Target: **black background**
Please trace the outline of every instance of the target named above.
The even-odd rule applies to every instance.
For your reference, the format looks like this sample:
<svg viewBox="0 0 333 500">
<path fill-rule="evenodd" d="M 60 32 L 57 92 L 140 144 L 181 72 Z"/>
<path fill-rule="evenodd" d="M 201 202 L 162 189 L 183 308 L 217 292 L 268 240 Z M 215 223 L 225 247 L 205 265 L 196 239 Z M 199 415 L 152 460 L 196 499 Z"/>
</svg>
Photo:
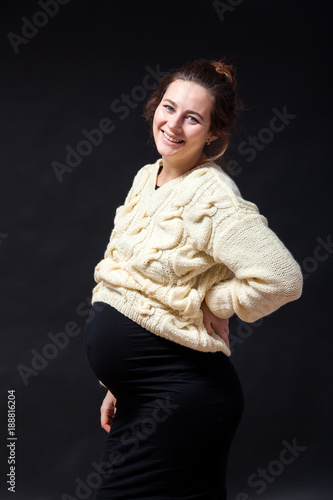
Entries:
<svg viewBox="0 0 333 500">
<path fill-rule="evenodd" d="M 228 158 L 238 163 L 234 178 L 244 197 L 256 203 L 273 228 L 301 265 L 305 277 L 303 297 L 247 329 L 234 318 L 230 321 L 234 348 L 232 358 L 242 382 L 247 405 L 231 454 L 228 479 L 230 500 L 277 499 L 332 500 L 332 349 L 330 311 L 332 306 L 331 189 L 331 105 L 330 2 L 225 0 L 225 14 L 210 1 L 69 1 L 45 24 L 38 1 L 3 2 L 1 6 L 1 155 L 1 200 L 0 251 L 1 265 L 1 392 L 0 397 L 1 499 L 34 500 L 60 499 L 65 493 L 75 498 L 76 478 L 85 482 L 93 470 L 92 461 L 100 461 L 106 435 L 99 425 L 99 407 L 105 391 L 98 384 L 86 360 L 81 333 L 68 338 L 67 346 L 57 349 L 49 336 L 73 327 L 82 333 L 92 288 L 94 267 L 103 255 L 111 231 L 115 209 L 123 201 L 137 169 L 159 157 L 149 139 L 149 129 L 142 116 L 145 90 L 134 88 L 142 85 L 149 71 L 162 72 L 199 58 L 217 59 L 225 56 L 237 67 L 240 95 L 246 107 L 234 135 Z M 96 129 L 103 118 L 110 118 L 115 128 L 59 181 L 51 164 L 56 161 L 65 164 L 66 145 L 75 149 L 84 138 L 82 131 Z M 16 390 L 16 495 L 7 491 L 7 390 Z M 22 37 L 23 16 L 44 25 L 15 49 L 7 36 L 11 32 Z M 269 126 L 275 110 L 282 111 L 295 115 L 281 131 L 269 136 L 261 130 Z M 284 470 L 276 463 L 287 442 L 305 448 Z M 239 145 L 257 134 L 267 140 L 251 162 Z M 261 494 L 247 479 L 261 468 L 276 471 Z M 53 359 L 44 360 L 45 366 L 22 377 L 22 365 L 31 371 L 33 355 L 44 351 Z M 126 117 L 110 109 L 115 100 L 134 92 Z M 205 411 L 198 400 L 198 433 L 200 429 L 200 413 Z"/>
</svg>

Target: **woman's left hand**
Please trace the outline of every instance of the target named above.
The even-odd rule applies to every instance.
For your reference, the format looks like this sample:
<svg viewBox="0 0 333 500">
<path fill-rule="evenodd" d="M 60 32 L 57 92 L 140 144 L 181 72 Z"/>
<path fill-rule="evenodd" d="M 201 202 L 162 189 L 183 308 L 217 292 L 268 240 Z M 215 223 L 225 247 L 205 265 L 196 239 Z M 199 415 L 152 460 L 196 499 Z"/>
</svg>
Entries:
<svg viewBox="0 0 333 500">
<path fill-rule="evenodd" d="M 105 397 L 101 406 L 100 412 L 101 414 L 101 426 L 105 431 L 109 433 L 111 429 L 112 422 L 116 412 L 116 399 L 112 393 L 108 390 L 108 391 Z"/>
<path fill-rule="evenodd" d="M 228 323 L 229 325 L 229 319 L 220 318 L 214 315 L 210 310 L 204 300 L 201 305 L 201 309 L 203 313 L 203 322 L 208 334 L 212 335 L 213 332 L 220 336 L 229 348 L 229 328 Z"/>
</svg>

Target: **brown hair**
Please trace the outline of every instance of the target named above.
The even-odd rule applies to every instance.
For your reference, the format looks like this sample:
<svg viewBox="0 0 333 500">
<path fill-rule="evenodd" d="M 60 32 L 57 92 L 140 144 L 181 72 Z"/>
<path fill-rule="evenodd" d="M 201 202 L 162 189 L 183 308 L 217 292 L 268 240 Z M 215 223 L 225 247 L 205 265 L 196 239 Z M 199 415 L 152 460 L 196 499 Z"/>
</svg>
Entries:
<svg viewBox="0 0 333 500">
<path fill-rule="evenodd" d="M 202 59 L 183 66 L 174 70 L 162 77 L 157 87 L 153 92 L 145 107 L 145 118 L 152 125 L 155 112 L 170 84 L 176 80 L 182 80 L 199 84 L 209 92 L 212 98 L 213 103 L 211 115 L 211 133 L 219 138 L 204 147 L 204 152 L 208 158 L 215 160 L 224 154 L 229 145 L 230 137 L 229 131 L 235 120 L 238 112 L 241 108 L 237 95 L 236 88 L 237 83 L 236 78 L 236 71 L 234 67 L 224 59 L 217 61 L 210 61 Z"/>
</svg>

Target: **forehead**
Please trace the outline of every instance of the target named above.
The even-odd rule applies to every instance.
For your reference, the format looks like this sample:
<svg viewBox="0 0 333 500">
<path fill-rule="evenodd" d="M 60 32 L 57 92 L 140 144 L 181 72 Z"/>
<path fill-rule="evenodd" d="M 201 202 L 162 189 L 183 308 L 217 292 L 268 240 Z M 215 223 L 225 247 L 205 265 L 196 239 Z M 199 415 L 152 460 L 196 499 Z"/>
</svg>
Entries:
<svg viewBox="0 0 333 500">
<path fill-rule="evenodd" d="M 191 82 L 180 80 L 176 80 L 170 84 L 163 97 L 163 100 L 170 99 L 177 104 L 178 107 L 183 110 L 189 110 L 196 111 L 203 115 L 209 116 L 212 108 L 212 99 L 209 93 L 205 88 L 198 84 Z"/>
</svg>

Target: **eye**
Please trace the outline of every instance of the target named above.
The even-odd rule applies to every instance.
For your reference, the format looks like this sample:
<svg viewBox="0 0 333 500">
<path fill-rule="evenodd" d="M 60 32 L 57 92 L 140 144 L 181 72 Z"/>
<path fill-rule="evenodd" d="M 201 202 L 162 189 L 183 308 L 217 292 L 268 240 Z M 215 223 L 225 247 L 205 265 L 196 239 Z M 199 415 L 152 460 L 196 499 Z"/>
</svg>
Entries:
<svg viewBox="0 0 333 500">
<path fill-rule="evenodd" d="M 188 120 L 193 123 L 199 123 L 199 121 L 194 117 L 190 115 L 189 117 L 188 115 Z"/>
<path fill-rule="evenodd" d="M 165 103 L 164 108 L 168 110 L 166 111 L 173 111 L 174 110 L 172 106 L 167 104 L 166 105 Z"/>
</svg>

